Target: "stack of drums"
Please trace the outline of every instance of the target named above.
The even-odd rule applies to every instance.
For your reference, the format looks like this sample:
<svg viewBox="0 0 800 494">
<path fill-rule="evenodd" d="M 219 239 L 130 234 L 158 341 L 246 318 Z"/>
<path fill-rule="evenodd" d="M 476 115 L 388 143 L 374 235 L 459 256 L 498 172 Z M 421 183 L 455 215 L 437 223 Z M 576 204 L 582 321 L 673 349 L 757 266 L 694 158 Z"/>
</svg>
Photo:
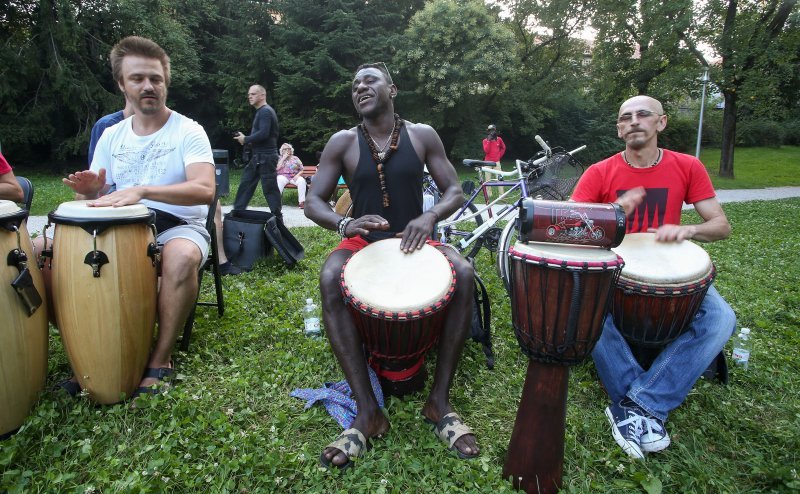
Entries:
<svg viewBox="0 0 800 494">
<path fill-rule="evenodd" d="M 150 351 L 157 311 L 157 249 L 155 239 L 154 214 L 141 204 L 119 207 L 89 207 L 84 200 L 62 203 L 49 217 L 49 222 L 55 224 L 52 258 L 52 292 L 55 316 L 69 360 L 81 386 L 97 404 L 114 404 L 130 396 L 141 380 Z"/>
<path fill-rule="evenodd" d="M 33 250 L 26 226 L 28 212 L 9 201 L 0 201 L 0 281 L 0 312 L 3 322 L 0 334 L 0 420 L 0 438 L 7 437 L 21 426 L 44 387 L 47 370 L 48 336 L 47 306 L 42 299 L 45 293 L 42 276 L 33 259 Z"/>
<path fill-rule="evenodd" d="M 424 387 L 426 374 L 424 362 L 425 353 L 435 345 L 442 331 L 447 308 L 455 289 L 455 273 L 452 263 L 436 248 L 425 244 L 422 249 L 407 254 L 400 251 L 400 239 L 389 239 L 373 243 L 351 256 L 343 266 L 341 277 L 342 291 L 369 357 L 370 364 L 376 371 L 385 394 L 400 396 L 418 391 Z"/>
<path fill-rule="evenodd" d="M 529 359 L 527 374 L 503 472 L 504 477 L 510 477 L 515 488 L 531 493 L 556 493 L 562 485 L 567 389 L 569 367 L 579 363 L 588 357 L 600 336 L 613 292 L 624 263 L 617 254 L 605 248 L 619 243 L 624 237 L 625 226 L 624 215 L 621 222 L 616 206 L 545 201 L 529 201 L 527 205 L 537 210 L 521 211 L 522 239 L 540 239 L 544 242 L 519 242 L 508 250 L 509 277 L 507 281 L 511 302 L 513 327 L 522 351 Z M 550 243 L 556 240 L 578 244 Z"/>
</svg>

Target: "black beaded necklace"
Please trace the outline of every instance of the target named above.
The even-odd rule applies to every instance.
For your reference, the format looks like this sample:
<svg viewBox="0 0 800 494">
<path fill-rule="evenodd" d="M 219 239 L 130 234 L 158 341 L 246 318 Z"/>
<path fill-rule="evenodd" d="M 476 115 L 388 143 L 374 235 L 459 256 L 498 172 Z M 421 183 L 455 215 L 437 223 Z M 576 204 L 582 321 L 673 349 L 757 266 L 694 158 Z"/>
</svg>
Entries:
<svg viewBox="0 0 800 494">
<path fill-rule="evenodd" d="M 358 125 L 370 149 L 373 160 L 376 161 L 381 190 L 383 197 L 383 207 L 389 207 L 390 203 L 384 173 L 385 165 L 396 150 L 401 127 L 405 124 L 400 118 L 398 114 L 394 114 L 394 125 L 391 135 L 389 148 L 385 152 L 382 150 L 378 150 L 374 140 L 370 135 L 364 123 Z"/>
</svg>

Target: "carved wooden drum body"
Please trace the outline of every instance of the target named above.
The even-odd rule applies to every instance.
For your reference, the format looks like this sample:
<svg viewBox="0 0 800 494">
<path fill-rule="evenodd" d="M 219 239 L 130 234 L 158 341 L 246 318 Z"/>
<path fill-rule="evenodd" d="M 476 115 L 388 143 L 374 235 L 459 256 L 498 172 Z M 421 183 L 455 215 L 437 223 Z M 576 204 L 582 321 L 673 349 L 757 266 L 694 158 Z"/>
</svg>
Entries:
<svg viewBox="0 0 800 494">
<path fill-rule="evenodd" d="M 102 404 L 112 404 L 129 397 L 139 384 L 149 356 L 157 310 L 157 251 L 153 227 L 154 215 L 142 204 L 119 207 L 88 207 L 85 200 L 62 203 L 48 218 L 55 226 L 52 266 L 55 315 L 69 359 L 82 388 L 87 391 L 91 399 Z"/>
<path fill-rule="evenodd" d="M 34 260 L 33 250 L 26 226 L 28 212 L 10 201 L 0 200 L 0 319 L 0 434 L 0 438 L 20 428 L 45 384 L 47 369 L 48 339 L 48 326 L 44 284 L 41 274 Z"/>
</svg>

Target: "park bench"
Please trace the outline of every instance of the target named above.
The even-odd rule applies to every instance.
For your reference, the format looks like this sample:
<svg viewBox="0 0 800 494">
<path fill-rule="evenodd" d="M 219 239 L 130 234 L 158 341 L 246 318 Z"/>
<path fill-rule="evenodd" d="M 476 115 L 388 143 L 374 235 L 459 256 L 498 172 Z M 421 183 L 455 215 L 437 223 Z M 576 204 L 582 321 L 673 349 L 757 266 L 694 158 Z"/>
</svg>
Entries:
<svg viewBox="0 0 800 494">
<path fill-rule="evenodd" d="M 316 174 L 318 166 L 313 165 L 304 165 L 301 174 L 305 179 L 310 190 L 312 182 L 312 177 Z M 339 183 L 337 186 L 337 194 L 339 190 L 347 190 L 347 185 L 343 183 Z M 287 189 L 296 189 L 296 185 L 292 183 L 288 183 L 285 187 Z"/>
</svg>

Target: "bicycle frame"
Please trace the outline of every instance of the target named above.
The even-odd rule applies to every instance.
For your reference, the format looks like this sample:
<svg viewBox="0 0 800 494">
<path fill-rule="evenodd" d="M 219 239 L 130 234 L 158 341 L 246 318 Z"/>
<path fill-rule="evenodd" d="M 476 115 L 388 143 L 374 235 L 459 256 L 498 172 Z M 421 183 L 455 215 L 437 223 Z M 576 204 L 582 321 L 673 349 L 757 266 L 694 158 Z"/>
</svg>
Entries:
<svg viewBox="0 0 800 494">
<path fill-rule="evenodd" d="M 459 241 L 459 246 L 462 250 L 467 248 L 498 222 L 520 206 L 521 199 L 528 196 L 527 181 L 521 169 L 521 162 L 517 160 L 517 171 L 519 178 L 513 181 L 483 181 L 480 187 L 476 188 L 452 219 L 440 222 L 437 227 L 441 240 L 446 243 L 449 236 L 453 234 L 464 237 Z M 486 187 L 511 187 L 498 197 L 485 205 L 481 205 L 476 212 L 465 214 L 470 205 L 475 205 L 475 200 L 479 193 L 483 193 L 486 200 L 488 200 L 488 194 L 486 194 Z M 480 225 L 475 230 L 468 232 L 452 229 L 453 225 L 461 221 L 467 221 L 483 214 L 487 212 L 488 220 Z M 493 211 L 493 207 L 517 191 L 520 191 L 520 198 L 512 203 L 506 204 L 504 208 L 497 212 Z M 487 171 L 492 169 L 483 169 Z"/>
</svg>

